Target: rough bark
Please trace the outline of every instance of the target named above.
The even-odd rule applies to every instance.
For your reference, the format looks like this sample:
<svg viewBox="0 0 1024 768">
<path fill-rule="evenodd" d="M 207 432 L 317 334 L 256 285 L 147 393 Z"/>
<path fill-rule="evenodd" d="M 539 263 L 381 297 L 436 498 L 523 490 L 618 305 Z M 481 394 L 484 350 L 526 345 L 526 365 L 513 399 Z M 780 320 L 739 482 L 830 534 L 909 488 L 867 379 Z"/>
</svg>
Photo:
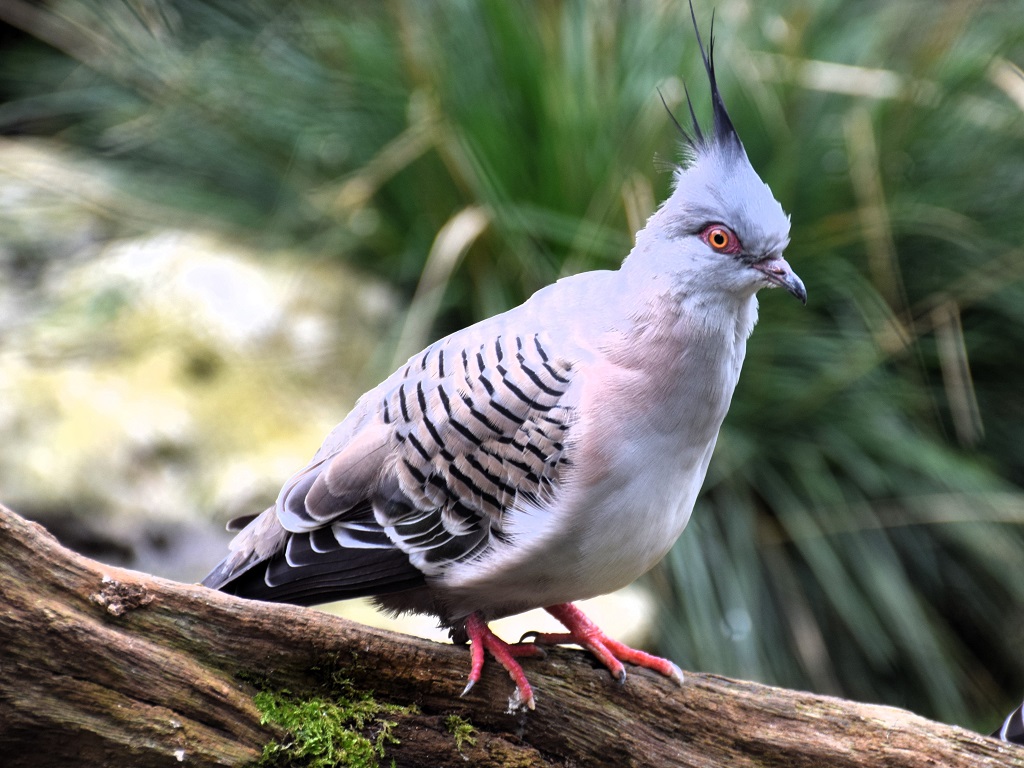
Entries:
<svg viewBox="0 0 1024 768">
<path fill-rule="evenodd" d="M 257 761 L 270 739 L 287 745 L 289 736 L 262 721 L 252 698 L 260 686 L 323 695 L 326 677 L 339 674 L 380 701 L 417 705 L 416 713 L 388 715 L 396 724 L 381 765 L 414 766 L 815 766 L 970 766 L 974 768 L 1024 765 L 1024 750 L 902 711 L 694 673 L 680 690 L 666 680 L 633 669 L 625 686 L 618 686 L 581 651 L 555 649 L 547 660 L 525 662 L 538 696 L 535 713 L 506 715 L 512 684 L 498 665 L 488 665 L 480 685 L 460 699 L 468 664 L 467 650 L 372 629 L 312 610 L 240 600 L 196 586 L 180 584 L 96 563 L 64 549 L 42 529 L 0 506 L 0 760 L 4 765 L 235 766 Z M 450 730 L 451 714 L 471 723 L 477 731 L 459 745 Z"/>
</svg>

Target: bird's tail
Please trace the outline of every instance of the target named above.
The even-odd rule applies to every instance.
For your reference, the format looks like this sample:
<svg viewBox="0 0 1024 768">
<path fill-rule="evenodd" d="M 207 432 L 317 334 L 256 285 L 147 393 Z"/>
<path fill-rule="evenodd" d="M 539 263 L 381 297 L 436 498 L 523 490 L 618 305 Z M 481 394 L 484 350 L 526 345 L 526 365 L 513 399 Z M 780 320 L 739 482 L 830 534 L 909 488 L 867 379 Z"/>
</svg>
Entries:
<svg viewBox="0 0 1024 768">
<path fill-rule="evenodd" d="M 1005 720 L 1000 728 L 996 729 L 991 735 L 1004 741 L 1024 745 L 1024 702 L 1022 705 L 1016 708 Z"/>
</svg>

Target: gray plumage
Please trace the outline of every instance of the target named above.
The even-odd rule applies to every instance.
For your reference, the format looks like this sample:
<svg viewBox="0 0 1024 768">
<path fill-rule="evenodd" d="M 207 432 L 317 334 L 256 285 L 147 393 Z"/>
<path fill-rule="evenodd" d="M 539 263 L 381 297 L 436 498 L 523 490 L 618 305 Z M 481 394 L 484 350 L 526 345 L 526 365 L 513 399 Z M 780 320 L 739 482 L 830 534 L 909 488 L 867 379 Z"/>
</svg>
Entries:
<svg viewBox="0 0 1024 768">
<path fill-rule="evenodd" d="M 712 90 L 714 132 L 702 133 L 697 122 L 686 136 L 686 163 L 675 170 L 673 193 L 650 218 L 619 270 L 576 274 L 543 289 L 520 306 L 437 341 L 365 395 L 330 434 L 311 462 L 284 485 L 276 504 L 248 523 L 204 584 L 244 596 L 307 604 L 371 594 L 387 609 L 430 612 L 458 633 L 473 612 L 484 620 L 595 596 L 626 586 L 664 557 L 687 523 L 733 393 L 757 314 L 756 291 L 777 284 L 805 302 L 805 289 L 781 255 L 789 237 L 789 218 L 752 168 L 718 93 L 710 47 L 704 60 Z"/>
</svg>

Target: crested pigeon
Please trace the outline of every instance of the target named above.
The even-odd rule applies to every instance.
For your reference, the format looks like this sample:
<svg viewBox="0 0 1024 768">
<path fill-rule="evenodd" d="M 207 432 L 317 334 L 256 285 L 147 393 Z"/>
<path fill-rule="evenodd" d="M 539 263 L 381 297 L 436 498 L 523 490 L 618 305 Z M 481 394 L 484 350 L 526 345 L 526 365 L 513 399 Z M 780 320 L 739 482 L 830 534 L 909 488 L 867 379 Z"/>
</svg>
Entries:
<svg viewBox="0 0 1024 768">
<path fill-rule="evenodd" d="M 778 285 L 806 304 L 806 288 L 782 255 L 789 240 L 789 217 L 751 166 L 715 83 L 713 32 L 705 52 L 691 4 L 691 15 L 711 94 L 714 130 L 702 132 L 687 94 L 692 130 L 672 119 L 683 138 L 686 162 L 674 169 L 673 192 L 650 218 L 618 270 L 588 272 L 561 279 L 518 306 L 433 343 L 360 399 L 307 465 L 286 482 L 274 506 L 249 519 L 203 584 L 244 597 L 308 605 L 370 595 L 383 610 L 435 614 L 457 642 L 471 641 L 471 669 L 466 691 L 480 678 L 486 651 L 505 667 L 516 686 L 512 701 L 533 709 L 534 694 L 517 658 L 543 654 L 543 644 L 574 643 L 590 650 L 621 682 L 626 662 L 653 669 L 682 683 L 677 665 L 609 639 L 573 603 L 627 586 L 663 558 L 687 524 L 740 373 L 747 341 L 757 319 L 756 292 Z M 488 621 L 542 606 L 567 628 L 565 633 L 530 633 L 511 645 L 490 632 Z"/>
</svg>

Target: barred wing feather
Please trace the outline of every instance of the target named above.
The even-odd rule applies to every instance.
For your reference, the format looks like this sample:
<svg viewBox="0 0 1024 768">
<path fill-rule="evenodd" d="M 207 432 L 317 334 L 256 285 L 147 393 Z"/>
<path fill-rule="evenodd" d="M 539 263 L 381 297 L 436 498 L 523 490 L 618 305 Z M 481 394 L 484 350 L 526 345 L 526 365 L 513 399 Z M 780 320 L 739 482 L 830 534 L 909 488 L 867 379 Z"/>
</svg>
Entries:
<svg viewBox="0 0 1024 768">
<path fill-rule="evenodd" d="M 310 603 L 412 588 L 443 574 L 449 564 L 484 555 L 495 541 L 508 541 L 506 518 L 520 507 L 543 508 L 554 494 L 568 460 L 565 448 L 575 413 L 566 396 L 572 381 L 574 363 L 553 354 L 546 334 L 497 335 L 480 342 L 479 326 L 436 342 L 360 400 L 351 414 L 332 433 L 310 465 L 288 481 L 275 507 L 279 524 L 286 530 L 284 549 L 229 590 L 255 597 Z"/>
</svg>

